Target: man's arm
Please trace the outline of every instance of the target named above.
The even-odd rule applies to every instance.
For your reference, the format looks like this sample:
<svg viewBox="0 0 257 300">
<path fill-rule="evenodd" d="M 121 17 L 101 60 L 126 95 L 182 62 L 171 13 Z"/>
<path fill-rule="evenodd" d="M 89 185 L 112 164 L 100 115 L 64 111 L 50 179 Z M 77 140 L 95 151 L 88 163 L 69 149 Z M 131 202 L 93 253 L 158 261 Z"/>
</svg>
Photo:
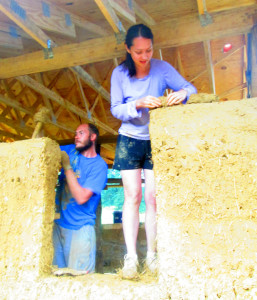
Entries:
<svg viewBox="0 0 257 300">
<path fill-rule="evenodd" d="M 62 165 L 65 172 L 67 183 L 70 191 L 73 197 L 79 205 L 86 203 L 91 197 L 92 197 L 93 193 L 92 191 L 86 188 L 81 187 L 77 180 L 70 164 L 70 162 L 68 154 L 64 151 L 61 152 L 62 158 Z"/>
</svg>

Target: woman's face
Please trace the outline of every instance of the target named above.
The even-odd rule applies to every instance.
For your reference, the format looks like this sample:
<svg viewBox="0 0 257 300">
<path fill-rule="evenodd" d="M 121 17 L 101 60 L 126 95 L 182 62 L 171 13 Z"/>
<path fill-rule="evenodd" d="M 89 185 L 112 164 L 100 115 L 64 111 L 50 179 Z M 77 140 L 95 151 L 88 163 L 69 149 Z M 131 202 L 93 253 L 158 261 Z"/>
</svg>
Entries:
<svg viewBox="0 0 257 300">
<path fill-rule="evenodd" d="M 133 60 L 137 69 L 137 67 L 141 68 L 144 68 L 148 66 L 153 54 L 153 49 L 152 40 L 150 39 L 145 38 L 141 37 L 136 37 L 138 38 L 134 38 L 133 43 L 129 50 L 126 44 L 126 50 L 130 53 Z"/>
</svg>

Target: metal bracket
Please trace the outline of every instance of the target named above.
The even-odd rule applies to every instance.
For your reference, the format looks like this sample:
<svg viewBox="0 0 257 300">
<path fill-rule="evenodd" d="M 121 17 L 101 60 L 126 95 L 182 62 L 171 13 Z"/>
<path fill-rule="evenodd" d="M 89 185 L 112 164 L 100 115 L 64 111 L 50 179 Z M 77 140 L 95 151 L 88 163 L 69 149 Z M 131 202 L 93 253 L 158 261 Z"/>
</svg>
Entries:
<svg viewBox="0 0 257 300">
<path fill-rule="evenodd" d="M 211 15 L 206 11 L 203 13 L 205 14 L 199 15 L 200 21 L 201 26 L 204 27 L 208 25 L 213 23 L 213 20 Z"/>
<path fill-rule="evenodd" d="M 45 48 L 43 49 L 44 53 L 44 59 L 52 59 L 54 56 L 53 51 L 51 45 L 51 40 L 47 40 L 47 48 Z"/>
<path fill-rule="evenodd" d="M 124 42 L 126 37 L 126 33 L 123 31 L 118 32 L 120 33 L 115 33 L 115 36 L 117 44 L 120 44 Z"/>
</svg>

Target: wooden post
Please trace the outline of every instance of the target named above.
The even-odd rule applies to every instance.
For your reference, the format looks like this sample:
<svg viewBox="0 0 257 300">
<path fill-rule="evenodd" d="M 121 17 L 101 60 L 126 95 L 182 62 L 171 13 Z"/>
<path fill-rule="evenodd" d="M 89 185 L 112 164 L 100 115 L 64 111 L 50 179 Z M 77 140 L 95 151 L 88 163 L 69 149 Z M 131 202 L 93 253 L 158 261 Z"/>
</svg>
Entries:
<svg viewBox="0 0 257 300">
<path fill-rule="evenodd" d="M 251 74 L 251 97 L 257 97 L 257 25 L 256 23 L 251 32 L 252 34 L 252 53 L 251 64 L 252 62 L 251 69 L 252 73 Z"/>
</svg>

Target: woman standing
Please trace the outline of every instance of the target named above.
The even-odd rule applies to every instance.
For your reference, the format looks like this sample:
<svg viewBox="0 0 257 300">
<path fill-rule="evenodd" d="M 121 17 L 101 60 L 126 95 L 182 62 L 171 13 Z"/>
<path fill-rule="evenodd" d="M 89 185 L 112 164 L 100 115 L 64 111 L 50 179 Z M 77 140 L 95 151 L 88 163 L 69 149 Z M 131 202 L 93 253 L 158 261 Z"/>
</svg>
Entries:
<svg viewBox="0 0 257 300">
<path fill-rule="evenodd" d="M 111 111 L 114 116 L 122 121 L 117 142 L 115 159 L 113 168 L 121 171 L 125 197 L 123 208 L 123 231 L 127 249 L 127 253 L 124 258 L 124 266 L 122 270 L 123 278 L 134 278 L 137 274 L 138 261 L 136 251 L 136 243 L 139 225 L 139 207 L 142 199 L 141 172 L 143 168 L 145 180 L 145 202 L 146 206 L 145 221 L 145 225 L 147 244 L 147 250 L 146 265 L 151 272 L 155 273 L 157 269 L 156 242 L 156 211 L 155 188 L 153 166 L 151 155 L 151 147 L 149 133 L 149 108 L 156 108 L 161 106 L 161 101 L 156 97 L 163 96 L 165 89 L 171 89 L 174 91 L 167 96 L 167 104 L 171 106 L 182 102 L 185 103 L 191 94 L 196 93 L 196 89 L 181 76 L 171 65 L 166 62 L 152 58 L 153 52 L 153 35 L 150 28 L 142 24 L 131 26 L 127 33 L 125 43 L 127 54 L 126 59 L 117 67 L 113 70 L 111 81 Z"/>
</svg>

